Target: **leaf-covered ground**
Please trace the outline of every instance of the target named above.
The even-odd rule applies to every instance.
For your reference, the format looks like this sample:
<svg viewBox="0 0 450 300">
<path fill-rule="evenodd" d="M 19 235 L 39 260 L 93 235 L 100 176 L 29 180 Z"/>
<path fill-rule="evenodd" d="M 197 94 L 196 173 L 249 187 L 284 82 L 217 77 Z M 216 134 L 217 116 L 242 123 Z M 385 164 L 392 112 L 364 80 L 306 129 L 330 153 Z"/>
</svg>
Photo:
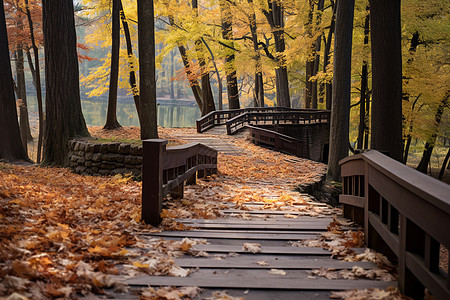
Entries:
<svg viewBox="0 0 450 300">
<path fill-rule="evenodd" d="M 141 184 L 125 176 L 97 177 L 77 175 L 64 168 L 46 168 L 34 165 L 24 166 L 0 163 L 0 297 L 11 295 L 32 299 L 76 298 L 94 294 L 100 295 L 113 290 L 118 293 L 128 291 L 128 287 L 114 275 L 133 276 L 143 274 L 177 276 L 186 276 L 190 271 L 176 266 L 173 259 L 187 253 L 198 241 L 186 239 L 182 241 L 167 241 L 157 238 L 141 240 L 138 234 L 151 231 L 187 229 L 173 218 L 215 218 L 221 216 L 220 209 L 232 206 L 241 210 L 238 216 L 245 218 L 249 203 L 264 202 L 264 209 L 297 211 L 298 215 L 285 215 L 286 219 L 304 215 L 319 217 L 340 212 L 335 208 L 311 205 L 308 196 L 295 192 L 294 188 L 298 185 L 318 180 L 326 170 L 323 164 L 301 159 L 293 161 L 292 157 L 255 146 L 244 139 L 230 141 L 244 150 L 242 156 L 219 155 L 218 174 L 200 181 L 195 185 L 186 187 L 184 198 L 179 200 L 167 198 L 163 212 L 164 220 L 160 227 L 156 228 L 140 223 Z M 331 249 L 336 256 L 358 259 L 354 254 L 345 251 L 361 242 L 362 237 L 355 233 L 347 233 L 334 226 L 321 240 L 309 242 Z M 139 292 L 142 299 L 188 299 L 198 294 L 198 289 L 150 289 Z M 111 134 L 103 131 L 99 128 L 90 128 L 91 134 L 98 138 L 139 138 L 139 131 L 135 128 L 123 128 Z M 331 274 L 333 270 L 318 270 L 313 276 L 329 276 L 362 278 L 387 277 L 392 275 L 376 270 L 369 274 L 363 274 L 358 270 L 345 274 Z M 182 136 L 195 134 L 194 129 L 160 129 L 160 136 L 182 144 Z M 216 299 L 228 299 L 219 293 Z"/>
</svg>

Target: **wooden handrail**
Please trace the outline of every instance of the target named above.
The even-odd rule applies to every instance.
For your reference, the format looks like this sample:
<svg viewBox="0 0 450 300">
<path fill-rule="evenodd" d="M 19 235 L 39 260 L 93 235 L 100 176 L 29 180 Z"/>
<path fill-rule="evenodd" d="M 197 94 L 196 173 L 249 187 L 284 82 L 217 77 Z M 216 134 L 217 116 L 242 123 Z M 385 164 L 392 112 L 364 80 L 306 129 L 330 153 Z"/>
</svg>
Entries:
<svg viewBox="0 0 450 300">
<path fill-rule="evenodd" d="M 428 288 L 436 299 L 450 299 L 450 278 L 447 270 L 443 270 L 439 267 L 440 253 L 440 245 L 450 250 L 450 186 L 402 164 L 376 151 L 372 150 L 364 153 L 351 156 L 341 160 L 341 174 L 343 178 L 343 193 L 340 197 L 340 202 L 344 204 L 344 214 L 364 226 L 365 239 L 368 246 L 382 252 L 398 261 L 399 286 L 402 293 L 415 298 L 422 298 L 424 293 L 424 287 Z"/>
<path fill-rule="evenodd" d="M 197 132 L 200 133 L 204 132 L 216 126 L 224 125 L 226 121 L 234 117 L 247 112 L 265 112 L 288 111 L 309 111 L 306 109 L 293 109 L 285 107 L 255 107 L 251 108 L 237 109 L 217 111 L 213 111 L 207 114 L 196 121 L 197 127 Z"/>
<path fill-rule="evenodd" d="M 330 111 L 318 110 L 295 110 L 293 111 L 260 112 L 257 113 L 253 112 L 246 112 L 236 116 L 226 121 L 227 131 L 229 135 L 236 133 L 247 125 L 267 125 L 290 124 L 309 124 L 330 123 Z"/>
<path fill-rule="evenodd" d="M 257 145 L 266 146 L 270 147 L 274 150 L 293 155 L 300 157 L 304 157 L 309 153 L 304 153 L 303 148 L 303 142 L 297 139 L 274 131 L 262 128 L 249 125 L 244 126 L 249 130 L 250 137 L 251 141 Z"/>
<path fill-rule="evenodd" d="M 159 139 L 149 139 L 143 141 L 142 200 L 142 219 L 148 224 L 155 226 L 159 225 L 161 221 L 162 199 L 170 192 L 176 190 L 182 198 L 184 182 L 191 184 L 195 183 L 196 177 L 200 178 L 217 172 L 217 150 L 211 148 L 201 143 L 194 143 L 166 148 L 167 140 Z"/>
</svg>

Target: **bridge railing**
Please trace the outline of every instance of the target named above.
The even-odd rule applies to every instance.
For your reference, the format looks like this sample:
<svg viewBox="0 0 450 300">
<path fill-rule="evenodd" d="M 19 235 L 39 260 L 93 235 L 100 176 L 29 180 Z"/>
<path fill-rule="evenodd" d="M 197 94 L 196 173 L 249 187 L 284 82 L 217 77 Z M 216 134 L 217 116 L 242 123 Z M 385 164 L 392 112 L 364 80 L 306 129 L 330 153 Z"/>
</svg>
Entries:
<svg viewBox="0 0 450 300">
<path fill-rule="evenodd" d="M 250 140 L 257 145 L 265 146 L 277 151 L 293 155 L 300 157 L 305 157 L 303 156 L 308 154 L 303 152 L 303 142 L 297 139 L 274 131 L 252 126 L 250 125 L 245 125 L 248 130 L 249 128 Z"/>
<path fill-rule="evenodd" d="M 196 177 L 200 178 L 217 172 L 217 150 L 211 148 L 201 143 L 194 143 L 166 148 L 167 140 L 159 139 L 149 139 L 143 141 L 143 161 L 142 202 L 142 219 L 148 224 L 155 226 L 159 225 L 161 221 L 162 199 L 171 192 L 182 198 L 184 182 L 189 185 L 195 183 Z"/>
<path fill-rule="evenodd" d="M 292 111 L 300 111 L 300 109 L 294 109 L 283 107 L 255 107 L 253 108 L 237 109 L 229 110 L 213 111 L 207 114 L 196 121 L 197 127 L 197 132 L 200 133 L 204 132 L 216 126 L 225 125 L 226 121 L 239 115 L 244 113 L 255 112 L 255 113 L 262 112 Z"/>
<path fill-rule="evenodd" d="M 343 184 L 343 193 L 340 197 L 340 202 L 344 204 L 344 215 L 364 226 L 366 244 L 370 247 L 387 255 L 398 262 L 398 281 L 401 292 L 409 296 L 422 299 L 425 286 L 436 299 L 450 299 L 450 278 L 448 274 L 449 265 L 444 266 L 441 253 L 450 249 L 450 186 L 402 164 L 374 150 L 351 156 L 340 161 Z"/>
<path fill-rule="evenodd" d="M 292 111 L 285 111 L 263 112 L 256 113 L 254 112 L 246 112 L 236 116 L 226 121 L 227 133 L 230 135 L 236 133 L 247 125 L 266 125 L 289 124 L 306 124 L 329 123 L 330 119 L 330 111 L 318 110 L 294 110 Z"/>
</svg>

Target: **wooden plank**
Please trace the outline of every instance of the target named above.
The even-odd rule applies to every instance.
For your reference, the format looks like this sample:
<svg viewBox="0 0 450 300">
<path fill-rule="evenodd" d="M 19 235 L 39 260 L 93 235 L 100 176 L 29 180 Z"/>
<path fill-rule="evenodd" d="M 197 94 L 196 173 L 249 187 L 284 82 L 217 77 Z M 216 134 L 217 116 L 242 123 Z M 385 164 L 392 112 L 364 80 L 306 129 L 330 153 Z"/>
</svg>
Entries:
<svg viewBox="0 0 450 300">
<path fill-rule="evenodd" d="M 272 214 L 277 215 L 283 215 L 287 214 L 298 215 L 306 214 L 309 212 L 305 211 L 287 211 L 267 210 L 248 210 L 231 209 L 227 209 L 225 210 L 221 210 L 222 213 L 229 214 L 236 213 L 261 214 L 268 215 Z"/>
<path fill-rule="evenodd" d="M 205 228 L 207 229 L 200 228 L 198 229 L 192 229 L 188 232 L 203 233 L 225 233 L 234 234 L 232 233 L 241 234 L 259 234 L 257 235 L 266 234 L 284 234 L 282 235 L 289 234 L 314 234 L 316 235 L 321 234 L 327 229 L 321 228 L 323 230 L 312 230 L 308 229 L 298 230 L 288 230 L 290 229 L 282 230 L 253 230 L 237 229 L 229 228 L 231 229 L 223 228 L 213 229 Z"/>
<path fill-rule="evenodd" d="M 284 269 L 318 269 L 321 267 L 339 269 L 352 269 L 353 266 L 358 266 L 365 269 L 369 269 L 377 266 L 370 262 L 347 262 L 339 260 L 311 256 L 307 257 L 304 257 L 296 255 L 278 255 L 256 254 L 242 254 L 236 257 L 225 256 L 220 260 L 220 256 L 201 258 L 192 258 L 188 257 L 175 259 L 175 263 L 181 267 L 198 268 L 212 268 L 265 269 L 277 268 Z M 263 261 L 265 261 L 269 265 L 263 266 L 257 263 Z"/>
<path fill-rule="evenodd" d="M 309 223 L 296 225 L 297 224 L 278 224 L 268 225 L 246 224 L 206 224 L 186 223 L 182 223 L 188 226 L 199 228 L 210 229 L 253 229 L 261 231 L 266 230 L 275 229 L 280 231 L 301 230 L 316 230 L 327 231 L 327 225 L 323 224 L 313 224 Z"/>
<path fill-rule="evenodd" d="M 317 237 L 317 234 L 282 234 L 246 233 L 242 233 L 212 232 L 190 231 L 165 231 L 167 232 L 155 233 L 146 233 L 143 235 L 151 236 L 174 237 L 204 238 L 240 239 L 255 240 L 260 240 L 264 239 L 269 240 L 295 240 L 312 239 Z"/>
<path fill-rule="evenodd" d="M 339 203 L 347 204 L 350 205 L 362 208 L 364 208 L 365 204 L 365 199 L 366 198 L 357 196 L 349 195 L 341 195 L 343 194 L 339 195 Z"/>
<path fill-rule="evenodd" d="M 260 254 L 266 254 L 303 255 L 331 255 L 331 252 L 322 248 L 316 247 L 308 247 L 276 246 L 262 246 Z M 211 252 L 228 253 L 248 253 L 248 251 L 243 250 L 243 245 L 219 245 L 207 244 L 203 245 L 199 244 L 192 247 L 192 250 Z"/>
<path fill-rule="evenodd" d="M 218 277 L 207 277 L 203 278 L 156 276 L 142 276 L 126 280 L 127 284 L 134 286 L 195 286 L 209 288 L 242 288 L 247 289 L 254 288 L 267 289 L 302 290 L 339 290 L 356 289 L 377 288 L 384 289 L 391 286 L 397 286 L 396 282 L 390 282 L 367 280 L 345 280 L 309 279 L 303 280 L 286 278 L 282 280 L 277 280 L 269 279 L 263 280 L 256 278 L 250 278 L 228 277 L 224 278 Z"/>
<path fill-rule="evenodd" d="M 226 290 L 228 295 L 234 297 L 238 298 L 242 298 L 246 300 L 275 300 L 298 299 L 330 300 L 330 291 L 315 291 L 287 290 L 270 290 L 270 291 L 262 289 L 231 289 L 229 288 Z M 220 291 L 224 289 L 203 288 L 201 294 L 196 299 L 213 299 L 218 298 L 213 296 L 213 292 Z"/>
<path fill-rule="evenodd" d="M 298 219 L 293 219 L 285 218 L 277 220 L 270 219 L 269 221 L 263 220 L 247 220 L 240 218 L 229 218 L 207 219 L 176 219 L 176 221 L 186 223 L 212 224 L 259 224 L 263 225 L 280 224 L 289 224 L 318 223 L 324 223 L 327 225 L 334 220 L 328 217 L 324 218 L 319 218 L 307 216 L 303 217 Z"/>
</svg>

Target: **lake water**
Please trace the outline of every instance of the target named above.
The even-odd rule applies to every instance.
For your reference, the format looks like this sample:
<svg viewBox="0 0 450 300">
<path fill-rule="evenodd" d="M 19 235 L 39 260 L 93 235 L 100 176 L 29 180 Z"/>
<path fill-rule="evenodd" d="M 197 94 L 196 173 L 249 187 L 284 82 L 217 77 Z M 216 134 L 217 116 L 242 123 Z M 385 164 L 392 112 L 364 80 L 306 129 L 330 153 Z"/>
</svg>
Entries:
<svg viewBox="0 0 450 300">
<path fill-rule="evenodd" d="M 172 105 L 160 104 L 158 106 L 158 126 L 165 127 L 192 127 L 196 126 L 196 121 L 201 115 L 200 111 L 197 106 Z M 107 106 L 107 98 L 103 99 L 82 99 L 81 101 L 83 113 L 87 126 L 103 126 L 106 120 Z M 133 100 L 119 100 L 117 104 L 117 116 L 119 123 L 123 126 L 139 126 L 139 121 Z M 30 94 L 27 98 L 28 101 L 29 113 L 32 120 L 37 118 L 37 104 L 36 97 Z"/>
</svg>

